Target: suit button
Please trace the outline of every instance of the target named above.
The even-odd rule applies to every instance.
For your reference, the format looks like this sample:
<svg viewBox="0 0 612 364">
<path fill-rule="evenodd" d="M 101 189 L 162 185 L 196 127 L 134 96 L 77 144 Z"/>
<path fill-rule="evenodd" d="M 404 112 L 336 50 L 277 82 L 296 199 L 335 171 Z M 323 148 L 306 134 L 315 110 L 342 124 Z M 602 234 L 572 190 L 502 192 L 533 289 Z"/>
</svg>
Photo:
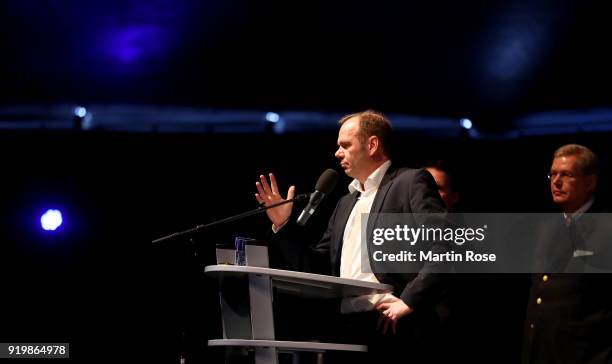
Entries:
<svg viewBox="0 0 612 364">
<path fill-rule="evenodd" d="M 542 302 L 542 300 L 539 296 L 536 301 L 536 302 L 539 306 Z"/>
<path fill-rule="evenodd" d="M 548 281 L 549 277 L 548 275 L 543 275 L 542 279 L 544 282 Z"/>
<path fill-rule="evenodd" d="M 534 329 L 534 324 L 530 324 L 530 328 L 533 329 Z"/>
</svg>

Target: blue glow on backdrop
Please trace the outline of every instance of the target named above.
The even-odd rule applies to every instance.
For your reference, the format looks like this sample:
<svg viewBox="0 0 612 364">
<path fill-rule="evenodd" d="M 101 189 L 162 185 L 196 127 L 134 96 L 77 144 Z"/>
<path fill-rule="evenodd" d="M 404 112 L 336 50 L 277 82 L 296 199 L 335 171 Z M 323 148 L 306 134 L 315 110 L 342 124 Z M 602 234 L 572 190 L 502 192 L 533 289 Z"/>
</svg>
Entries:
<svg viewBox="0 0 612 364">
<path fill-rule="evenodd" d="M 147 24 L 141 25 L 129 25 L 113 27 L 105 32 L 102 41 L 102 50 L 106 56 L 113 60 L 123 64 L 132 64 L 140 62 L 145 62 L 149 59 L 161 57 L 167 49 L 169 38 L 168 32 L 159 26 Z"/>
<path fill-rule="evenodd" d="M 559 5 L 552 3 L 548 4 L 524 2 L 509 3 L 499 10 L 497 16 L 492 16 L 487 31 L 483 33 L 482 49 L 477 67 L 481 70 L 483 84 L 482 93 L 486 99 L 499 101 L 503 100 L 507 101 L 519 96 L 521 89 L 526 89 L 534 76 L 546 62 L 555 39 L 559 36 L 558 29 L 566 15 L 566 9 Z"/>
</svg>

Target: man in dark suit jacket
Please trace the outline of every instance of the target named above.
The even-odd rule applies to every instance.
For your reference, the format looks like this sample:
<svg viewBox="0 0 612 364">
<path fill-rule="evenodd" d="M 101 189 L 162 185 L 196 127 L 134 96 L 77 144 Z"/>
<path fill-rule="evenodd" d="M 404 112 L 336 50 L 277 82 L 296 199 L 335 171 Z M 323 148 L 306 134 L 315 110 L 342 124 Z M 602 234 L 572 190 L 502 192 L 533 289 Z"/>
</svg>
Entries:
<svg viewBox="0 0 612 364">
<path fill-rule="evenodd" d="M 339 200 L 322 239 L 314 246 L 296 241 L 300 228 L 290 221 L 291 205 L 268 210 L 268 215 L 273 224 L 272 248 L 277 250 L 290 263 L 293 269 L 334 275 L 343 277 L 391 284 L 394 288 L 393 294 L 381 295 L 343 302 L 343 312 L 364 312 L 375 313 L 385 332 L 402 333 L 413 339 L 424 336 L 419 333 L 433 330 L 440 323 L 436 308 L 444 291 L 444 276 L 438 273 L 446 269 L 443 265 L 423 264 L 419 272 L 411 274 L 395 274 L 367 273 L 361 266 L 361 254 L 360 213 L 442 213 L 446 211 L 432 176 L 426 170 L 399 169 L 391 165 L 390 152 L 391 124 L 383 115 L 373 111 L 348 115 L 341 119 L 337 150 L 335 154 L 346 174 L 354 178 L 349 187 L 349 193 Z M 268 205 L 282 201 L 275 177 L 270 173 L 270 182 L 262 175 L 256 185 L 258 202 Z M 293 198 L 296 189 L 291 185 L 286 198 Z M 405 340 L 402 347 L 396 348 L 403 350 L 409 345 L 416 350 L 409 340 Z M 376 331 L 376 321 L 370 321 L 370 331 Z M 394 340 L 393 335 L 388 337 L 389 342 Z"/>
<path fill-rule="evenodd" d="M 609 223 L 602 220 L 602 215 L 592 213 L 603 211 L 594 200 L 594 194 L 597 183 L 598 161 L 594 153 L 584 146 L 570 144 L 559 148 L 555 153 L 550 172 L 551 189 L 553 200 L 564 213 L 545 222 L 538 238 L 536 269 L 542 272 L 554 272 L 534 275 L 527 312 L 523 353 L 523 363 L 612 363 L 612 299 L 608 291 L 612 281 L 610 274 L 586 273 L 589 269 L 609 270 L 609 263 L 600 257 L 610 256 Z"/>
</svg>

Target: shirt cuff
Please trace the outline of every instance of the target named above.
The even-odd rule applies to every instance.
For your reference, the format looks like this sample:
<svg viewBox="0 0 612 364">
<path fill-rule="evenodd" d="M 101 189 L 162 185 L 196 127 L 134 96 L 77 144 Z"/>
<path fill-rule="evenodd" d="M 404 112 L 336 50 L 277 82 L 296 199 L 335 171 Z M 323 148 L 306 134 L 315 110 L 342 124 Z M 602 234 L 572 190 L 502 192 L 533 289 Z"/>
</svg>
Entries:
<svg viewBox="0 0 612 364">
<path fill-rule="evenodd" d="M 277 233 L 287 224 L 288 220 L 286 221 L 278 227 L 274 224 L 272 224 L 272 229 L 273 233 Z"/>
</svg>

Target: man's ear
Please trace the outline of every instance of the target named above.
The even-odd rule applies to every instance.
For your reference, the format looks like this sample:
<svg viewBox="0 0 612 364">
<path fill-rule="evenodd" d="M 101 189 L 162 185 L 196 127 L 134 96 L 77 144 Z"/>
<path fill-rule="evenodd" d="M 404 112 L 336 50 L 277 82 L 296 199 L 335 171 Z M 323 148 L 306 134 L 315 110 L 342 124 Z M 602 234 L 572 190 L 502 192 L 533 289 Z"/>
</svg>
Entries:
<svg viewBox="0 0 612 364">
<path fill-rule="evenodd" d="M 371 157 L 372 156 L 380 149 L 380 141 L 378 137 L 374 135 L 372 135 L 367 139 L 368 153 Z"/>
</svg>

